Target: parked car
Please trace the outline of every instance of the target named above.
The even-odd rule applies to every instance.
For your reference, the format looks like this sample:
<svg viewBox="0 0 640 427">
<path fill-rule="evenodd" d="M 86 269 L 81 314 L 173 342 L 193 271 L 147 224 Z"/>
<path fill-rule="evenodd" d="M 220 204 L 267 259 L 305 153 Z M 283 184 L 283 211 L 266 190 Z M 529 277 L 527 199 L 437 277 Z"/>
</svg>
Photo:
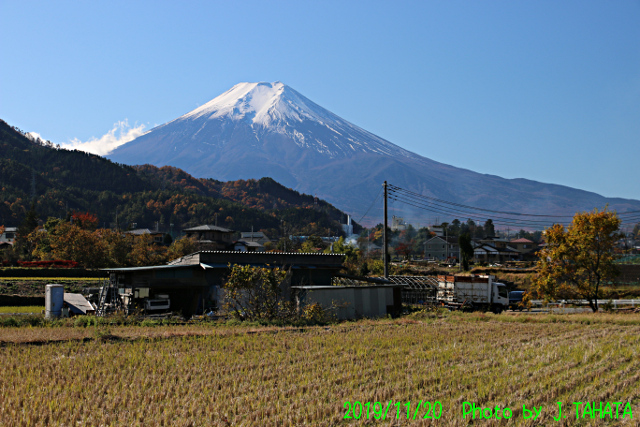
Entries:
<svg viewBox="0 0 640 427">
<path fill-rule="evenodd" d="M 509 298 L 509 308 L 512 310 L 521 310 L 524 308 L 523 303 L 523 298 L 526 292 L 527 291 L 522 291 L 516 290 L 518 291 L 511 291 L 508 296 Z"/>
</svg>

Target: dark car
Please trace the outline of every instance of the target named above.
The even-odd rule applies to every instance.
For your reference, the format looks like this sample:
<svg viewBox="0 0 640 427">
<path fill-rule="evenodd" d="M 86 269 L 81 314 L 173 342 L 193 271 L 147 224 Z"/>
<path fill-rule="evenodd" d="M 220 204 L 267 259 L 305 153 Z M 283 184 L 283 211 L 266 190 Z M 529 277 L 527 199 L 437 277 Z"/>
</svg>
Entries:
<svg viewBox="0 0 640 427">
<path fill-rule="evenodd" d="M 511 291 L 508 296 L 509 298 L 509 308 L 512 310 L 522 310 L 523 308 L 523 303 L 522 305 L 524 295 L 527 291 Z"/>
</svg>

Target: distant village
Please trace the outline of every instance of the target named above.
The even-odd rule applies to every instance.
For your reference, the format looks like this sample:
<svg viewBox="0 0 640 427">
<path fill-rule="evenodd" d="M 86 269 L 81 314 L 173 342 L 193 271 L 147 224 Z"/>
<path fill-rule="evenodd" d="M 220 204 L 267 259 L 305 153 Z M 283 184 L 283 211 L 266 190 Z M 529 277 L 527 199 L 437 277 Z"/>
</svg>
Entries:
<svg viewBox="0 0 640 427">
<path fill-rule="evenodd" d="M 354 234 L 354 225 L 348 215 L 339 236 L 309 236 L 285 234 L 269 236 L 262 230 L 237 231 L 216 225 L 206 224 L 182 229 L 177 235 L 171 230 L 162 231 L 159 222 L 152 228 L 138 228 L 134 223 L 127 230 L 97 229 L 97 217 L 87 213 L 74 213 L 68 221 L 50 217 L 44 224 L 28 215 L 21 227 L 1 227 L 0 248 L 5 266 L 101 269 L 105 283 L 85 298 L 78 294 L 65 293 L 61 285 L 48 285 L 48 295 L 60 294 L 59 302 L 74 308 L 77 314 L 95 313 L 101 316 L 120 311 L 127 313 L 143 311 L 152 315 L 177 310 L 184 318 L 218 312 L 229 302 L 227 283 L 235 268 L 279 269 L 287 274 L 287 286 L 276 293 L 284 301 L 295 301 L 298 313 L 306 306 L 317 304 L 327 310 L 334 310 L 337 318 L 350 319 L 400 314 L 403 303 L 439 302 L 449 304 L 465 304 L 454 297 L 447 297 L 447 292 L 470 286 L 477 293 L 478 286 L 495 290 L 487 301 L 486 290 L 474 297 L 476 306 L 501 311 L 509 308 L 508 287 L 489 276 L 465 278 L 459 283 L 447 276 L 390 276 L 382 262 L 382 224 Z M 387 234 L 390 261 L 400 265 L 405 261 L 415 261 L 440 267 L 458 267 L 464 257 L 476 265 L 500 267 L 507 263 L 526 263 L 533 265 L 546 245 L 543 232 L 519 231 L 513 234 L 496 231 L 492 219 L 478 225 L 472 220 L 463 223 L 458 220 L 417 229 L 398 216 L 393 216 Z M 640 253 L 637 225 L 634 233 L 624 234 L 615 246 L 620 256 Z M 247 309 L 236 309 L 237 316 L 245 316 Z M 344 301 L 343 305 L 335 308 L 334 301 Z"/>
<path fill-rule="evenodd" d="M 483 226 L 470 220 L 463 224 L 457 219 L 451 222 L 418 229 L 405 222 L 403 217 L 393 216 L 389 226 L 390 236 L 390 254 L 394 260 L 410 259 L 455 264 L 461 259 L 459 238 L 462 233 L 470 234 L 473 247 L 472 262 L 483 264 L 503 263 L 510 261 L 535 261 L 539 250 L 545 247 L 543 231 L 521 231 L 515 232 L 497 231 L 489 218 Z M 124 236 L 145 237 L 149 244 L 167 246 L 178 239 L 189 239 L 196 250 L 211 251 L 259 252 L 273 252 L 335 253 L 334 244 L 339 241 L 341 250 L 345 245 L 361 251 L 364 259 L 373 259 L 381 257 L 382 246 L 381 237 L 382 223 L 355 235 L 351 217 L 347 216 L 346 223 L 342 225 L 342 234 L 333 236 L 317 236 L 291 235 L 269 236 L 263 231 L 239 231 L 215 225 L 207 224 L 185 228 L 175 233 L 173 229 L 162 231 L 159 223 L 155 223 L 153 228 L 136 228 L 137 224 L 131 223 L 129 229 L 121 231 Z M 7 252 L 13 248 L 18 232 L 18 226 L 0 227 L 0 250 L 3 254 L 4 264 L 8 264 Z M 626 234 L 617 244 L 621 253 L 640 254 L 640 231 L 637 225 L 632 232 Z M 46 232 L 46 228 L 41 223 L 39 230 Z"/>
</svg>

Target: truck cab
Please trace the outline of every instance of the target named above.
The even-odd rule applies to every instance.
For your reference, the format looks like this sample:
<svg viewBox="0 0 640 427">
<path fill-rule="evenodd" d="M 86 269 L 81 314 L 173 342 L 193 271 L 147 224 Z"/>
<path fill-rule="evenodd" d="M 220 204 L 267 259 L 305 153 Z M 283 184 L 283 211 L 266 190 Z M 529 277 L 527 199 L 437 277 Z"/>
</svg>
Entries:
<svg viewBox="0 0 640 427">
<path fill-rule="evenodd" d="M 509 293 L 507 288 L 504 284 L 497 282 L 493 282 L 492 302 L 494 309 L 494 311 L 499 312 L 506 310 L 509 306 Z"/>
</svg>

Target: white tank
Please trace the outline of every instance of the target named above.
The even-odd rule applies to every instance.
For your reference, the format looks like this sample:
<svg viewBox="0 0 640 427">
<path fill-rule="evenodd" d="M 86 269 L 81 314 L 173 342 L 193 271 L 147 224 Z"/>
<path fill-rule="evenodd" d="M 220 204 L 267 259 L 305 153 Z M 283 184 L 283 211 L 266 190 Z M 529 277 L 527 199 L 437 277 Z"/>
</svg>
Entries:
<svg viewBox="0 0 640 427">
<path fill-rule="evenodd" d="M 64 300 L 64 286 L 59 284 L 47 284 L 45 291 L 45 318 L 61 317 Z"/>
</svg>

